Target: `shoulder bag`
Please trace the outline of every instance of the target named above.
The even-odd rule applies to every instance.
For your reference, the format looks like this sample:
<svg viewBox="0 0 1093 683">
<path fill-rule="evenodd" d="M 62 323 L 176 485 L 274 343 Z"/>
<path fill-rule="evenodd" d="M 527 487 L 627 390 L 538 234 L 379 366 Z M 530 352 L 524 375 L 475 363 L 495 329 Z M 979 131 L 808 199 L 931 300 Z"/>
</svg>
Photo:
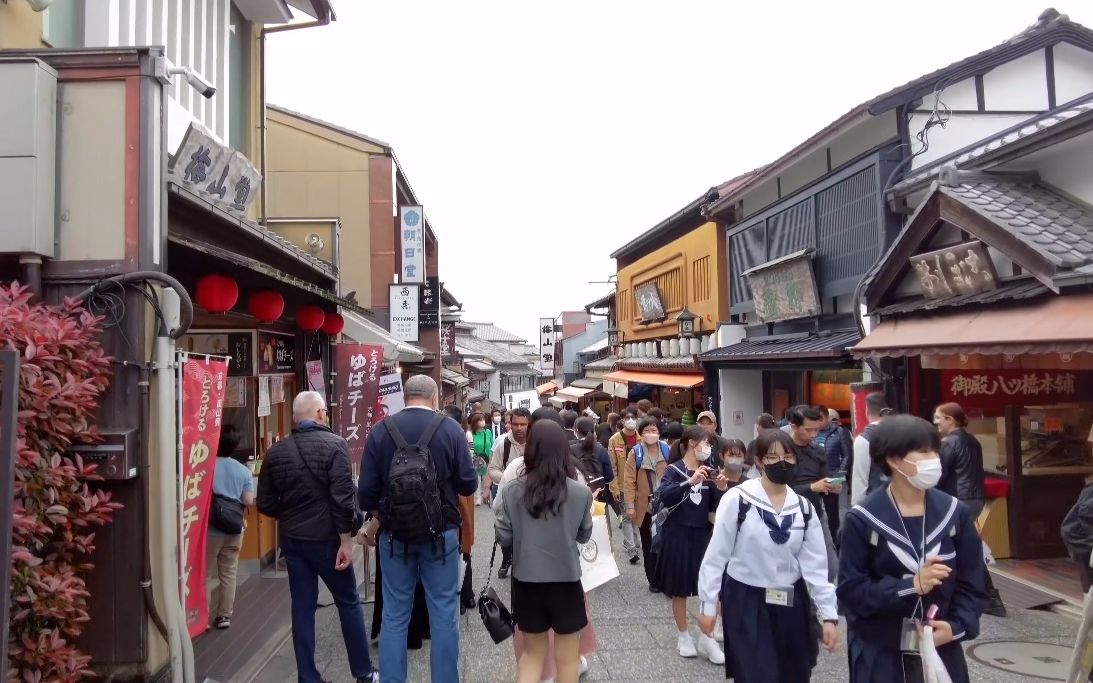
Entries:
<svg viewBox="0 0 1093 683">
<path fill-rule="evenodd" d="M 495 644 L 499 644 L 513 635 L 514 619 L 509 610 L 501 600 L 494 589 L 490 587 L 498 544 L 494 542 L 486 583 L 479 595 L 477 605 L 480 616 L 487 631 Z"/>
<path fill-rule="evenodd" d="M 298 446 L 294 441 L 294 437 L 291 435 L 284 440 L 287 444 L 289 449 L 300 462 L 303 467 L 308 473 L 315 484 L 317 484 L 317 490 L 320 500 L 326 500 L 332 502 L 329 492 L 329 484 L 325 485 L 311 469 L 300 452 Z M 351 535 L 355 537 L 363 526 L 365 521 L 363 512 L 354 503 L 353 521 L 352 519 Z"/>
</svg>

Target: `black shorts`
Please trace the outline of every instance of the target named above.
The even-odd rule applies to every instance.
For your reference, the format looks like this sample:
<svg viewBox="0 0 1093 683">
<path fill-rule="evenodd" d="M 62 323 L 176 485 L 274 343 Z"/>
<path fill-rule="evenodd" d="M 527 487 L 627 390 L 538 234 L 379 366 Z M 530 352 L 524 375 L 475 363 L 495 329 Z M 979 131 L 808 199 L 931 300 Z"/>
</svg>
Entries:
<svg viewBox="0 0 1093 683">
<path fill-rule="evenodd" d="M 532 634 L 544 633 L 549 629 L 560 635 L 579 633 L 587 624 L 583 586 L 579 580 L 574 582 L 529 583 L 520 581 L 512 577 L 512 610 L 517 624 L 522 632 Z"/>
</svg>

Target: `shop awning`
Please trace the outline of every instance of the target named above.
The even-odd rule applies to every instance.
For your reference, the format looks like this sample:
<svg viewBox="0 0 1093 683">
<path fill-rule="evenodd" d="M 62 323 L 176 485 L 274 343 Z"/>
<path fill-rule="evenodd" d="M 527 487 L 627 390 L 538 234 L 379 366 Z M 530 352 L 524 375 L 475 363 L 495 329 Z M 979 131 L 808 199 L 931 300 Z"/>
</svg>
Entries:
<svg viewBox="0 0 1093 683">
<path fill-rule="evenodd" d="M 577 402 L 587 394 L 592 393 L 593 389 L 587 389 L 571 386 L 567 386 L 557 391 L 554 396 L 556 398 L 568 401 Z"/>
<path fill-rule="evenodd" d="M 551 381 L 544 384 L 536 386 L 536 390 L 540 395 L 549 393 L 554 392 L 557 388 L 557 383 Z"/>
<path fill-rule="evenodd" d="M 574 380 L 569 386 L 593 390 L 594 391 L 602 389 L 603 380 L 599 378 L 586 377 Z"/>
<path fill-rule="evenodd" d="M 548 402 L 553 406 L 557 408 L 564 408 L 566 401 L 566 399 L 561 398 L 554 396 L 548 398 Z"/>
<path fill-rule="evenodd" d="M 952 311 L 947 314 L 885 320 L 852 350 L 855 356 L 875 358 L 923 355 L 972 354 L 1070 353 L 1093 352 L 1093 294 L 1060 295 L 1025 306 Z"/>
<path fill-rule="evenodd" d="M 458 387 L 469 384 L 470 379 L 460 373 L 445 368 L 441 368 L 441 378 L 443 383 Z"/>
<path fill-rule="evenodd" d="M 702 385 L 704 381 L 703 375 L 694 373 L 658 373 L 623 370 L 619 370 L 604 374 L 603 379 L 611 382 L 627 384 L 636 383 L 667 387 L 690 389 Z"/>
<path fill-rule="evenodd" d="M 837 359 L 846 355 L 848 350 L 862 339 L 857 331 L 838 331 L 826 334 L 815 334 L 804 337 L 785 337 L 769 339 L 761 337 L 748 339 L 721 348 L 713 349 L 700 355 L 699 360 L 704 363 L 734 363 L 777 362 L 781 360 L 824 359 Z"/>
<path fill-rule="evenodd" d="M 466 361 L 464 364 L 473 369 L 486 373 L 491 373 L 495 371 L 495 367 L 487 363 L 479 361 Z"/>
<path fill-rule="evenodd" d="M 342 307 L 340 311 L 344 320 L 343 334 L 349 337 L 355 342 L 369 344 L 379 344 L 383 346 L 385 358 L 391 360 L 396 359 L 401 362 L 412 363 L 423 361 L 424 355 L 424 350 L 396 339 L 387 331 L 378 325 L 358 314 Z"/>
</svg>

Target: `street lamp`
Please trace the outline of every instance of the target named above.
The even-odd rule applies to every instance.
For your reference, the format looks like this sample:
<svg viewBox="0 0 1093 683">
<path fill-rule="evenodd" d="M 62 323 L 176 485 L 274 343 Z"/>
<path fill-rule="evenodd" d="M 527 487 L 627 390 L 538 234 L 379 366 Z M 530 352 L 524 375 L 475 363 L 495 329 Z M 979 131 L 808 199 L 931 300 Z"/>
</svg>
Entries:
<svg viewBox="0 0 1093 683">
<path fill-rule="evenodd" d="M 613 351 L 619 346 L 619 330 L 614 327 L 607 328 L 607 335 L 608 347 Z"/>
<path fill-rule="evenodd" d="M 694 338 L 697 324 L 699 317 L 685 309 L 678 314 L 676 319 L 678 327 L 678 333 L 680 338 Z"/>
</svg>

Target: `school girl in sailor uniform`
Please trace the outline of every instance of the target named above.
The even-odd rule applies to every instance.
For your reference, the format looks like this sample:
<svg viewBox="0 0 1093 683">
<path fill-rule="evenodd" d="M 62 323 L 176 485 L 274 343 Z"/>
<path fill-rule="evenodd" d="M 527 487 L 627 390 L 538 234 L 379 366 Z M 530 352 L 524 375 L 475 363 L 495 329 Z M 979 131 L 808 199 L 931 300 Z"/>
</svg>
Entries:
<svg viewBox="0 0 1093 683">
<path fill-rule="evenodd" d="M 757 437 L 755 463 L 762 474 L 727 491 L 718 506 L 713 533 L 702 562 L 699 579 L 700 629 L 711 636 L 716 621 L 717 603 L 721 601 L 726 657 L 726 675 L 739 683 L 808 683 L 818 655 L 818 634 L 827 650 L 834 651 L 838 642 L 835 588 L 828 580 L 828 569 L 822 521 L 811 504 L 787 486 L 796 472 L 796 455 L 789 435 L 779 430 L 766 430 Z M 820 635 L 813 630 L 812 601 L 823 621 Z"/>
<path fill-rule="evenodd" d="M 728 481 L 715 469 L 704 464 L 711 460 L 712 447 L 703 426 L 696 425 L 687 428 L 681 437 L 675 460 L 668 463 L 655 497 L 668 512 L 656 539 L 657 557 L 653 580 L 664 595 L 671 597 L 673 614 L 678 632 L 678 650 L 681 657 L 694 657 L 700 654 L 714 664 L 724 664 L 724 654 L 712 637 L 700 634 L 697 643 L 690 634 L 687 621 L 687 598 L 698 595 L 698 577 L 705 551 L 711 535 L 709 519 L 721 497 L 721 493 L 728 488 Z"/>
<path fill-rule="evenodd" d="M 939 432 L 928 421 L 909 415 L 893 415 L 879 422 L 870 439 L 871 462 L 891 478 L 889 485 L 870 494 L 846 514 L 842 536 L 838 593 L 848 624 L 848 656 L 851 683 L 887 683 L 921 679 L 915 619 L 923 620 L 933 606 L 938 609 L 932 621 L 934 643 L 953 683 L 968 683 L 969 677 L 961 643 L 978 636 L 985 567 L 981 543 L 967 508 L 954 498 L 933 488 L 941 476 Z"/>
</svg>

